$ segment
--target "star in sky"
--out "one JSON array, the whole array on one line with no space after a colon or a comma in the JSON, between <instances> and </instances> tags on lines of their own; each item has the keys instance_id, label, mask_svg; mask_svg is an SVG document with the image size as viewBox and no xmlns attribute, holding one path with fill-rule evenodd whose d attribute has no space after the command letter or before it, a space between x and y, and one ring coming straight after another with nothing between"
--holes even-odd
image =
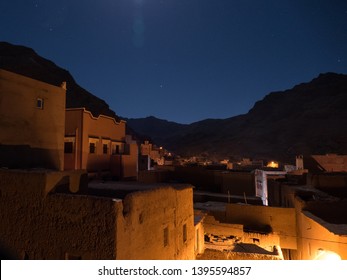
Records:
<instances>
[{"instance_id":1,"label":"star in sky","mask_svg":"<svg viewBox=\"0 0 347 280\"><path fill-rule=\"evenodd\" d=\"M0 12L1 40L33 48L37 53L69 71L81 86L107 102L114 111L121 116L132 118L154 115L159 118L182 123L189 123L208 118L227 118L248 112L256 102L272 91L286 90L300 83L309 81L325 72L347 73L347 63L344 59L347 55L347 1L331 1L325 0L309 1L295 0L289 1L171 0L110 0L96 1L92 0L28 1L0 1ZM134 106L134 102L143 106ZM168 109L167 103L173 104Z\"/></svg>"}]
</instances>

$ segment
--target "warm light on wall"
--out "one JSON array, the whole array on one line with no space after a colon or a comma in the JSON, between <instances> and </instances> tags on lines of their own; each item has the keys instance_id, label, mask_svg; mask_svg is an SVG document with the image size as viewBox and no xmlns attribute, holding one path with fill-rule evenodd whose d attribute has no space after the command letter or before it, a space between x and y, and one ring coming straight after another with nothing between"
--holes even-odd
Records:
<instances>
[{"instance_id":1,"label":"warm light on wall","mask_svg":"<svg viewBox=\"0 0 347 280\"><path fill-rule=\"evenodd\" d=\"M341 257L336 253L331 251L327 251L323 249L318 249L317 255L315 259L316 260L323 260L334 261L341 260Z\"/></svg>"},{"instance_id":2,"label":"warm light on wall","mask_svg":"<svg viewBox=\"0 0 347 280\"><path fill-rule=\"evenodd\" d=\"M267 166L267 167L274 168L278 168L279 166L278 162L272 161L268 163Z\"/></svg>"}]
</instances>

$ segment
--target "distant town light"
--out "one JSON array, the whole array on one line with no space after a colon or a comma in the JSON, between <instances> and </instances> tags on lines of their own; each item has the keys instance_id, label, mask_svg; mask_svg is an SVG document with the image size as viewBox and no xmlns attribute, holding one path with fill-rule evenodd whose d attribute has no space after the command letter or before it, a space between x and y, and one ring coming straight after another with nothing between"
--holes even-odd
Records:
<instances>
[{"instance_id":1,"label":"distant town light","mask_svg":"<svg viewBox=\"0 0 347 280\"><path fill-rule=\"evenodd\" d=\"M272 161L268 163L267 166L267 167L274 168L278 168L279 166L278 162Z\"/></svg>"}]
</instances>

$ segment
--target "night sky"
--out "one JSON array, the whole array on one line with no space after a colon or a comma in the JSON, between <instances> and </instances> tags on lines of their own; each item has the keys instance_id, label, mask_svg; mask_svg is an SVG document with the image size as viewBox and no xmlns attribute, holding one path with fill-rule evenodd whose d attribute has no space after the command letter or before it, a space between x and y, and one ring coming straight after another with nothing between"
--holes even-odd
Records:
<instances>
[{"instance_id":1,"label":"night sky","mask_svg":"<svg viewBox=\"0 0 347 280\"><path fill-rule=\"evenodd\" d=\"M37 53L70 72L81 86L106 101L117 114L123 117L135 118L153 115L160 118L181 123L189 123L208 118L226 118L245 113L259 100L270 92L288 89L299 83L307 82L325 72L347 73L347 0L340 0L272 0L94 0L0 0L0 40L33 48Z\"/></svg>"}]
</instances>

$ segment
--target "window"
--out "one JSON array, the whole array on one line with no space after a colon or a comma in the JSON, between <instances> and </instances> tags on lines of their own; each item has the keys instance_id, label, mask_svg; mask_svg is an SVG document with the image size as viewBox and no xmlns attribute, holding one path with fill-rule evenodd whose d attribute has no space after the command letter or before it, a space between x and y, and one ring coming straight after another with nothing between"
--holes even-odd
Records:
<instances>
[{"instance_id":1,"label":"window","mask_svg":"<svg viewBox=\"0 0 347 280\"><path fill-rule=\"evenodd\" d=\"M73 142L65 142L64 145L64 153L70 154L73 153Z\"/></svg>"},{"instance_id":2,"label":"window","mask_svg":"<svg viewBox=\"0 0 347 280\"><path fill-rule=\"evenodd\" d=\"M99 145L99 141L100 141L98 137L94 136L89 136L89 153L91 154L102 153L102 145L103 144ZM99 152L98 147L100 147L100 151Z\"/></svg>"},{"instance_id":3,"label":"window","mask_svg":"<svg viewBox=\"0 0 347 280\"><path fill-rule=\"evenodd\" d=\"M44 104L44 100L42 98L38 98L37 97L36 106L38 109L43 109Z\"/></svg>"},{"instance_id":4,"label":"window","mask_svg":"<svg viewBox=\"0 0 347 280\"><path fill-rule=\"evenodd\" d=\"M118 145L114 143L112 143L112 153L113 155L117 154L121 154L120 153L119 145Z\"/></svg>"},{"instance_id":5,"label":"window","mask_svg":"<svg viewBox=\"0 0 347 280\"><path fill-rule=\"evenodd\" d=\"M108 145L107 144L103 144L103 154L108 154Z\"/></svg>"},{"instance_id":6,"label":"window","mask_svg":"<svg viewBox=\"0 0 347 280\"><path fill-rule=\"evenodd\" d=\"M164 247L167 247L169 243L169 234L168 227L165 227L163 233L164 240L163 240L164 242L163 243Z\"/></svg>"},{"instance_id":7,"label":"window","mask_svg":"<svg viewBox=\"0 0 347 280\"><path fill-rule=\"evenodd\" d=\"M185 223L183 226L183 242L184 244L187 240L187 226Z\"/></svg>"},{"instance_id":8,"label":"window","mask_svg":"<svg viewBox=\"0 0 347 280\"><path fill-rule=\"evenodd\" d=\"M96 144L92 142L90 142L89 145L89 153L92 154L96 153Z\"/></svg>"}]
</instances>

